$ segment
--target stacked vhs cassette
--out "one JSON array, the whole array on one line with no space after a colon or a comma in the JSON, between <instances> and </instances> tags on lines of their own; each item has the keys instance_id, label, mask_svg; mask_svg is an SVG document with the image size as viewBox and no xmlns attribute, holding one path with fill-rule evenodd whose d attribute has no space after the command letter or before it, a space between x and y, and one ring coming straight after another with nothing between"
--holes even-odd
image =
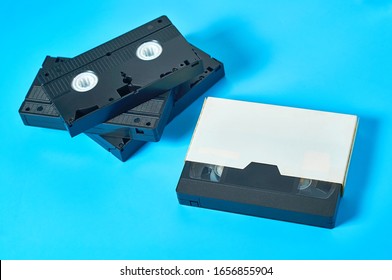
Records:
<instances>
[{"instance_id":1,"label":"stacked vhs cassette","mask_svg":"<svg viewBox=\"0 0 392 280\"><path fill-rule=\"evenodd\" d=\"M72 137L83 133L124 162L146 142L158 142L166 125L170 121L224 76L224 65L201 50L189 44L167 17L162 16L114 39L73 58L55 57L46 57L19 110L20 115L25 125L55 129L66 130Z\"/></svg>"}]
</instances>

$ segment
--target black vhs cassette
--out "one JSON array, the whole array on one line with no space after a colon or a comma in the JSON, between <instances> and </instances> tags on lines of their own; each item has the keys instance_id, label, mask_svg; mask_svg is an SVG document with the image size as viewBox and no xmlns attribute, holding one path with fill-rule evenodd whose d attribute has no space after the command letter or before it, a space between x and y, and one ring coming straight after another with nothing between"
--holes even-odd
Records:
<instances>
[{"instance_id":1,"label":"black vhs cassette","mask_svg":"<svg viewBox=\"0 0 392 280\"><path fill-rule=\"evenodd\" d=\"M211 85L224 75L223 65L201 50L194 47L195 51L202 60L205 66L202 74L196 76L173 89L141 104L107 121L89 129L85 133L104 135L113 139L113 137L144 141L159 141L164 128L172 112L174 101L177 103L176 110L183 109L191 103ZM48 98L36 78L27 94L25 99L20 108L19 112L25 125L65 130L65 125L53 103ZM68 58L57 58L47 57L42 65L43 69L49 68L58 63L64 62ZM198 85L202 80L202 85Z\"/></svg>"},{"instance_id":2,"label":"black vhs cassette","mask_svg":"<svg viewBox=\"0 0 392 280\"><path fill-rule=\"evenodd\" d=\"M212 98L207 98L205 102L189 147L184 167L176 190L178 199L181 204L270 218L330 228L334 227L339 203L344 188L357 127L357 116L254 103Z\"/></svg>"},{"instance_id":3,"label":"black vhs cassette","mask_svg":"<svg viewBox=\"0 0 392 280\"><path fill-rule=\"evenodd\" d=\"M57 64L50 68L42 68L39 72L37 79L42 88L61 116L70 135L74 136L89 129L149 100L173 88L199 74L203 71L202 61L167 17L162 16L108 42L80 55Z\"/></svg>"}]
</instances>

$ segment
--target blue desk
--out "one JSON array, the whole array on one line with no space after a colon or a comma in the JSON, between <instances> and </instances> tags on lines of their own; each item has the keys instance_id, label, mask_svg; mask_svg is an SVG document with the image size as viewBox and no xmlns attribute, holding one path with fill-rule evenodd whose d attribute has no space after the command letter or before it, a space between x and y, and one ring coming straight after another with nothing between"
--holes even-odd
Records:
<instances>
[{"instance_id":1,"label":"blue desk","mask_svg":"<svg viewBox=\"0 0 392 280\"><path fill-rule=\"evenodd\" d=\"M1 148L0 161L0 259L392 259L392 171L392 1L241 1L197 1L192 3L150 0L139 5L133 1L83 3L71 0L63 4L46 1L2 3L0 8L1 36L0 90L1 94L0 113ZM72 57L165 13L190 42L224 62L227 76L204 95L353 114L361 118L345 192L338 215L337 227L331 230L284 222L182 206L177 201L175 190L189 143L203 102L201 97L167 126L160 142L147 144L128 161L123 163L82 134L72 139L65 132L24 126L18 114L18 109L34 77L46 55Z\"/></svg>"}]
</instances>

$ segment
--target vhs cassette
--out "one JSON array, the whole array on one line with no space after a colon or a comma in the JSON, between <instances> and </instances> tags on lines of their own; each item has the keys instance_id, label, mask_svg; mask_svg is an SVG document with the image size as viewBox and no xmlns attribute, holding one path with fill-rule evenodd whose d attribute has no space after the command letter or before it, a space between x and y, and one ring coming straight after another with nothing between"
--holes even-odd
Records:
<instances>
[{"instance_id":1,"label":"vhs cassette","mask_svg":"<svg viewBox=\"0 0 392 280\"><path fill-rule=\"evenodd\" d=\"M169 119L169 123L172 120L199 97L202 95L225 75L223 64L200 50L197 51L203 58L203 62L205 66L205 70L203 74L181 85L178 89L178 94L174 95L177 97ZM126 161L140 148L147 142L135 140L131 138L116 137L104 135L85 133L89 137L115 156L122 161ZM181 94L182 92L186 92L186 94Z\"/></svg>"},{"instance_id":2,"label":"vhs cassette","mask_svg":"<svg viewBox=\"0 0 392 280\"><path fill-rule=\"evenodd\" d=\"M199 92L203 92L220 78L224 74L223 65L198 48L193 47L205 65L203 73L178 86L174 90L169 91L117 116L109 121L100 124L86 131L88 134L97 134L143 141L159 141L164 128L171 114L175 98L177 103L176 110L183 109L197 97ZM56 108L46 95L36 78L27 94L25 99L20 108L19 112L25 125L66 130L65 125ZM43 68L51 68L54 64L64 62L68 58L57 58L47 57L43 64ZM194 91L190 91L196 85L198 89ZM197 85L201 80L204 80L201 85Z\"/></svg>"},{"instance_id":3,"label":"vhs cassette","mask_svg":"<svg viewBox=\"0 0 392 280\"><path fill-rule=\"evenodd\" d=\"M226 211L329 228L334 228L339 202L343 193L356 132L358 120L356 116L271 105L213 98L207 98L205 102L193 135L176 191L180 204Z\"/></svg>"},{"instance_id":4,"label":"vhs cassette","mask_svg":"<svg viewBox=\"0 0 392 280\"><path fill-rule=\"evenodd\" d=\"M151 99L175 87L197 75L203 71L202 61L167 17L162 16L104 44L73 58L66 60L49 68L42 68L39 72L37 79L42 88L61 116L70 135L74 136L87 130Z\"/></svg>"}]
</instances>

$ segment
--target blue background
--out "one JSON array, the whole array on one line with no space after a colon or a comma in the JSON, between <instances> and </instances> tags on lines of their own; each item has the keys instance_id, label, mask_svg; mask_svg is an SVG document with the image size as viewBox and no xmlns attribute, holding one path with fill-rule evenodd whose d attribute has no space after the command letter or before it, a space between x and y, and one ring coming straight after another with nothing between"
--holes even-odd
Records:
<instances>
[{"instance_id":1,"label":"blue background","mask_svg":"<svg viewBox=\"0 0 392 280\"><path fill-rule=\"evenodd\" d=\"M392 140L392 1L349 0L345 1L154 1L71 1L0 1L1 44L0 85L0 129L1 133L0 176L0 259L392 259L392 182L391 178ZM354 114L361 118L344 198L341 202L336 228L332 230L178 205L175 189L195 124L202 105L202 97L167 126L160 142L147 144L130 160L123 163L82 134L72 139L65 132L24 126L17 111L45 55L72 57L130 30L165 13L189 41L224 62L227 75L205 95ZM233 128L233 133L241 133L241 128Z\"/></svg>"}]
</instances>

